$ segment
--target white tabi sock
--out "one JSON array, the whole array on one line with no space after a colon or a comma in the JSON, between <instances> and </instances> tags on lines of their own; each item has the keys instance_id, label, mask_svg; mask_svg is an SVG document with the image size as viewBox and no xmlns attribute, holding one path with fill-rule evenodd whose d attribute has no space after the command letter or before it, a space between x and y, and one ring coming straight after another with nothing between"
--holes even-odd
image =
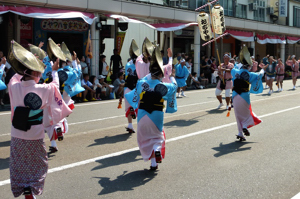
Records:
<instances>
[{"instance_id":1,"label":"white tabi sock","mask_svg":"<svg viewBox=\"0 0 300 199\"><path fill-rule=\"evenodd\" d=\"M243 133L241 131L240 133L239 131L238 136L243 137L244 137Z\"/></svg>"},{"instance_id":2,"label":"white tabi sock","mask_svg":"<svg viewBox=\"0 0 300 199\"><path fill-rule=\"evenodd\" d=\"M151 158L151 165L152 167L156 167L157 166L156 159L157 158Z\"/></svg>"},{"instance_id":3,"label":"white tabi sock","mask_svg":"<svg viewBox=\"0 0 300 199\"><path fill-rule=\"evenodd\" d=\"M57 147L56 141L54 140L51 141L51 146L53 147Z\"/></svg>"},{"instance_id":4,"label":"white tabi sock","mask_svg":"<svg viewBox=\"0 0 300 199\"><path fill-rule=\"evenodd\" d=\"M132 123L128 123L128 128L133 129L133 127Z\"/></svg>"}]
</instances>

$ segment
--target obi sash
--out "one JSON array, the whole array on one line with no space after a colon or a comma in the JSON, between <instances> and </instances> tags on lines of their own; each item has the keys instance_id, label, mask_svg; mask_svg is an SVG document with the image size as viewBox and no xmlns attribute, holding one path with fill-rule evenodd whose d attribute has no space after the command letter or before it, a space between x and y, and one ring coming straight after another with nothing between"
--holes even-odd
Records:
<instances>
[{"instance_id":1,"label":"obi sash","mask_svg":"<svg viewBox=\"0 0 300 199\"><path fill-rule=\"evenodd\" d=\"M133 90L136 86L138 79L138 77L134 75L128 75L128 76L125 81L125 87L127 87L131 90Z\"/></svg>"},{"instance_id":2,"label":"obi sash","mask_svg":"<svg viewBox=\"0 0 300 199\"><path fill-rule=\"evenodd\" d=\"M19 130L26 131L30 129L32 125L39 125L43 123L43 109L33 110L28 107L23 107L19 106L15 108L14 113L12 124L14 127L15 128Z\"/></svg>"},{"instance_id":3,"label":"obi sash","mask_svg":"<svg viewBox=\"0 0 300 199\"><path fill-rule=\"evenodd\" d=\"M238 93L239 94L241 94L243 92L249 92L249 87L250 83L244 80L240 79L235 79L234 82L234 86L232 90Z\"/></svg>"},{"instance_id":4,"label":"obi sash","mask_svg":"<svg viewBox=\"0 0 300 199\"><path fill-rule=\"evenodd\" d=\"M163 103L164 101L162 97L161 93L153 91L154 92L149 91L145 91L141 93L141 97L140 102L139 109L142 109L146 111L151 114L154 111L163 111L164 106Z\"/></svg>"}]
</instances>

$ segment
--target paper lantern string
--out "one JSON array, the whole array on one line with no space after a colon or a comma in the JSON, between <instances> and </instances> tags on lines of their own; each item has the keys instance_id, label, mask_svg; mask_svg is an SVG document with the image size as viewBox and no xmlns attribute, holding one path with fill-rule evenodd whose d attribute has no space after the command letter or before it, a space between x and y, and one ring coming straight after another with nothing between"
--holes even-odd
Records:
<instances>
[{"instance_id":1,"label":"paper lantern string","mask_svg":"<svg viewBox=\"0 0 300 199\"><path fill-rule=\"evenodd\" d=\"M227 33L225 33L221 35L215 39L216 40L221 38L227 35L228 34L230 33L225 32ZM213 42L215 40L214 39L211 40L203 44L202 46L205 46Z\"/></svg>"},{"instance_id":2,"label":"paper lantern string","mask_svg":"<svg viewBox=\"0 0 300 199\"><path fill-rule=\"evenodd\" d=\"M196 11L208 6L218 1L219 0L216 0L212 1L194 10Z\"/></svg>"}]
</instances>

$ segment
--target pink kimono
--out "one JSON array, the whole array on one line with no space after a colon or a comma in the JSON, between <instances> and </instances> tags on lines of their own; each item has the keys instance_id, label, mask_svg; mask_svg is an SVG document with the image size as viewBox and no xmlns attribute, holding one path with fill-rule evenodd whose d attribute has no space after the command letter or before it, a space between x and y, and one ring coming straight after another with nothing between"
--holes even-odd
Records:
<instances>
[{"instance_id":1,"label":"pink kimono","mask_svg":"<svg viewBox=\"0 0 300 199\"><path fill-rule=\"evenodd\" d=\"M291 60L287 60L286 63L287 65L292 67L292 78L296 78L298 76L299 72L299 61L296 61L295 63Z\"/></svg>"},{"instance_id":2,"label":"pink kimono","mask_svg":"<svg viewBox=\"0 0 300 199\"><path fill-rule=\"evenodd\" d=\"M136 60L135 67L136 65L136 71L139 79L143 78L144 77L149 74L150 71L149 70L150 62L146 63L143 60L143 55L140 55Z\"/></svg>"},{"instance_id":3,"label":"pink kimono","mask_svg":"<svg viewBox=\"0 0 300 199\"><path fill-rule=\"evenodd\" d=\"M50 84L36 84L34 80L25 81L21 81L22 76L16 74L11 78L8 87L11 105L11 118L13 122L11 129L11 143L10 166L10 170L11 188L14 196L17 197L21 195L26 187L29 187L34 195L40 195L43 191L44 182L47 172L48 167L47 156L44 140L44 122L52 125L57 123L73 112L68 107L64 102L58 88L58 75L56 71L52 72L53 80ZM41 115L38 119L43 118L43 123L36 123L28 126L29 130L25 131L15 128L17 123L13 120L17 107L23 108L30 107L29 118L38 111ZM43 113L42 110L47 110L50 117L43 117ZM35 120L28 120L26 121L35 122Z\"/></svg>"},{"instance_id":4,"label":"pink kimono","mask_svg":"<svg viewBox=\"0 0 300 199\"><path fill-rule=\"evenodd\" d=\"M225 67L225 69L230 69L234 68L234 65L231 63L230 63L227 65L226 66L223 62L218 68L218 74L220 78L220 80L219 80L217 85L217 89L222 90L220 86L221 82L224 76L225 85L226 83L225 90L230 89L232 89L233 85L231 72L227 72L223 71L222 73L221 68L221 67Z\"/></svg>"},{"instance_id":5,"label":"pink kimono","mask_svg":"<svg viewBox=\"0 0 300 199\"><path fill-rule=\"evenodd\" d=\"M283 81L284 78L285 68L283 64L277 64L275 68L276 74L277 76L276 77L277 81L281 81L279 82Z\"/></svg>"},{"instance_id":6,"label":"pink kimono","mask_svg":"<svg viewBox=\"0 0 300 199\"><path fill-rule=\"evenodd\" d=\"M162 82L167 83L172 83L170 79L170 75L172 74L172 64L173 60L171 56L169 59L169 60L168 64L163 66L164 72L164 77L162 81Z\"/></svg>"}]
</instances>

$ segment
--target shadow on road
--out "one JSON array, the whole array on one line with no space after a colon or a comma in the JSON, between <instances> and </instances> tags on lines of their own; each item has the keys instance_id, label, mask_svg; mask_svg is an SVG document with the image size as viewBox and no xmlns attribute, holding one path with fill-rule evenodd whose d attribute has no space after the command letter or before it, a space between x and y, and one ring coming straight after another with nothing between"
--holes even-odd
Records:
<instances>
[{"instance_id":1,"label":"shadow on road","mask_svg":"<svg viewBox=\"0 0 300 199\"><path fill-rule=\"evenodd\" d=\"M247 144L254 143L256 142L244 142L236 141L234 142L223 145L225 144L221 143L220 142L219 147L215 147L211 149L215 149L213 150L218 151L216 154L214 154L215 157L219 157L224 155L232 153L237 152L248 150L252 149L250 148L252 147L240 148Z\"/></svg>"},{"instance_id":2,"label":"shadow on road","mask_svg":"<svg viewBox=\"0 0 300 199\"><path fill-rule=\"evenodd\" d=\"M125 133L127 134L121 134L113 136L105 136L104 138L96 139L93 141L96 142L88 146L89 147L96 146L97 145L112 144L125 141L132 135L129 133ZM125 132L125 129L124 130Z\"/></svg>"},{"instance_id":3,"label":"shadow on road","mask_svg":"<svg viewBox=\"0 0 300 199\"><path fill-rule=\"evenodd\" d=\"M206 111L208 114L221 114L227 111L226 106L225 109L220 108L222 109L213 109Z\"/></svg>"},{"instance_id":4,"label":"shadow on road","mask_svg":"<svg viewBox=\"0 0 300 199\"><path fill-rule=\"evenodd\" d=\"M176 127L181 127L190 126L200 121L195 120L191 119L193 120L175 120L170 122L164 123L164 126L169 127L178 126Z\"/></svg>"},{"instance_id":5,"label":"shadow on road","mask_svg":"<svg viewBox=\"0 0 300 199\"><path fill-rule=\"evenodd\" d=\"M0 142L0 147L6 147L10 146L10 141L6 141L4 142Z\"/></svg>"},{"instance_id":6,"label":"shadow on road","mask_svg":"<svg viewBox=\"0 0 300 199\"><path fill-rule=\"evenodd\" d=\"M0 170L4 170L9 168L9 157L7 158L2 158L4 159L0 158Z\"/></svg>"},{"instance_id":7,"label":"shadow on road","mask_svg":"<svg viewBox=\"0 0 300 199\"><path fill-rule=\"evenodd\" d=\"M120 155L116 156L101 160L96 161L96 162L102 164L92 169L92 171L105 168L108 167L113 166L130 163L138 161L143 159L141 157L139 158L137 157L141 154L140 153L137 149L137 151L134 151Z\"/></svg>"},{"instance_id":8,"label":"shadow on road","mask_svg":"<svg viewBox=\"0 0 300 199\"><path fill-rule=\"evenodd\" d=\"M110 178L104 177L94 177L100 179L99 182L103 189L102 190L98 195L103 195L112 193L120 191L127 191L134 190L135 187L138 187L144 185L148 182L152 180L157 174L156 172L150 171L146 169L144 170L135 171L128 174L126 170L122 175L118 176L116 180L110 180Z\"/></svg>"}]
</instances>

